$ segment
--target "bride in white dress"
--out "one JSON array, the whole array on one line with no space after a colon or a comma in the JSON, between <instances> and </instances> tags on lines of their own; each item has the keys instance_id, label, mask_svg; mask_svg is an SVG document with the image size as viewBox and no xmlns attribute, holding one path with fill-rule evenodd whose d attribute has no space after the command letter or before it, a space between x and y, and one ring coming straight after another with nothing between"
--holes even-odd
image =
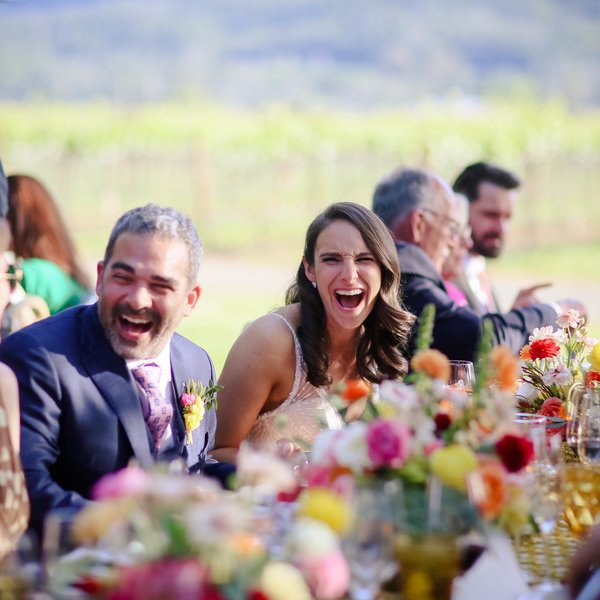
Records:
<instances>
[{"instance_id":1,"label":"bride in white dress","mask_svg":"<svg viewBox=\"0 0 600 600\"><path fill-rule=\"evenodd\" d=\"M340 427L343 421L327 400L331 387L343 381L360 378L375 383L388 379L399 379L406 373L407 363L403 355L414 316L402 308L398 301L399 265L393 240L384 224L367 208L351 203L338 203L330 206L313 221L307 232L303 257L295 282L287 292L285 306L258 319L245 328L231 349L219 380L223 388L218 397L216 441L212 456L220 461L233 462L240 444L246 440L257 446L272 444L282 438L309 445L321 429Z\"/></svg>"}]
</instances>

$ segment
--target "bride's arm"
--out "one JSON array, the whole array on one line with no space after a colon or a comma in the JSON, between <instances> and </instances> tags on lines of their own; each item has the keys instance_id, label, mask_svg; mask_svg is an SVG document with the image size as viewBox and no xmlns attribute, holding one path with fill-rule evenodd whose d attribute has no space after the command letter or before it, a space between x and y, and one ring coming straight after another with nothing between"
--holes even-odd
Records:
<instances>
[{"instance_id":1,"label":"bride's arm","mask_svg":"<svg viewBox=\"0 0 600 600\"><path fill-rule=\"evenodd\" d=\"M272 410L286 397L293 383L295 366L295 356L292 336L283 323L271 315L265 315L248 326L237 339L227 357L219 382L223 389L218 393L217 425L214 449L209 454L218 461L234 462L240 444L245 438L262 410Z\"/></svg>"}]
</instances>

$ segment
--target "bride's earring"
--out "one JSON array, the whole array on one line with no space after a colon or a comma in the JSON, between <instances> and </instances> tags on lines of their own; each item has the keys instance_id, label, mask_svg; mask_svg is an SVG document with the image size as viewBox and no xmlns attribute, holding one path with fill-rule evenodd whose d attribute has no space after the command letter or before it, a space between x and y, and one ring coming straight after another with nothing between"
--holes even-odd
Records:
<instances>
[{"instance_id":1,"label":"bride's earring","mask_svg":"<svg viewBox=\"0 0 600 600\"><path fill-rule=\"evenodd\" d=\"M311 283L314 289L315 287L316 289L317 285L316 281L312 281Z\"/></svg>"}]
</instances>

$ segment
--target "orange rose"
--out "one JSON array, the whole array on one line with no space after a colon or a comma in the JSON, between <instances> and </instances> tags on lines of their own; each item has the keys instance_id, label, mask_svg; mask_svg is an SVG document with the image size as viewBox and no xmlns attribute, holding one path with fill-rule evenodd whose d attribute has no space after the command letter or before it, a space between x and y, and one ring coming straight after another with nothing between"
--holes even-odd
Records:
<instances>
[{"instance_id":1,"label":"orange rose","mask_svg":"<svg viewBox=\"0 0 600 600\"><path fill-rule=\"evenodd\" d=\"M495 382L497 382L501 389L511 391L515 389L520 370L518 362L509 347L503 346L497 346L492 349L490 355Z\"/></svg>"},{"instance_id":2,"label":"orange rose","mask_svg":"<svg viewBox=\"0 0 600 600\"><path fill-rule=\"evenodd\" d=\"M469 488L473 497L474 502L483 518L488 519L492 519L498 517L501 513L505 503L507 495L506 476L505 470L499 462L492 460L487 460L482 462L476 472L469 477Z\"/></svg>"},{"instance_id":3,"label":"orange rose","mask_svg":"<svg viewBox=\"0 0 600 600\"><path fill-rule=\"evenodd\" d=\"M543 403L540 408L539 414L544 416L566 418L566 416L562 400L558 398L554 397L548 397Z\"/></svg>"},{"instance_id":4,"label":"orange rose","mask_svg":"<svg viewBox=\"0 0 600 600\"><path fill-rule=\"evenodd\" d=\"M366 397L371 393L371 387L366 381L359 379L355 380L349 380L346 384L345 388L341 394L341 397L349 404Z\"/></svg>"},{"instance_id":5,"label":"orange rose","mask_svg":"<svg viewBox=\"0 0 600 600\"><path fill-rule=\"evenodd\" d=\"M438 350L432 349L428 349L419 352L412 357L411 362L411 367L416 372L422 372L434 379L438 379L446 382L450 376L450 365L446 356Z\"/></svg>"}]
</instances>

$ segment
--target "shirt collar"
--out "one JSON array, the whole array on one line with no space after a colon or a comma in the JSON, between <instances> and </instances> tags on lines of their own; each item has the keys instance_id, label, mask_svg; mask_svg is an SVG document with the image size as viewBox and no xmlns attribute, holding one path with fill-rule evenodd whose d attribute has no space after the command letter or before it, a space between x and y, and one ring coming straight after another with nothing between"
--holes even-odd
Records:
<instances>
[{"instance_id":1,"label":"shirt collar","mask_svg":"<svg viewBox=\"0 0 600 600\"><path fill-rule=\"evenodd\" d=\"M167 378L169 382L171 378L170 349L170 342L165 345L163 349L156 357L150 358L127 360L126 363L127 368L131 371L132 369L148 363L155 363L161 368L162 376Z\"/></svg>"}]
</instances>

